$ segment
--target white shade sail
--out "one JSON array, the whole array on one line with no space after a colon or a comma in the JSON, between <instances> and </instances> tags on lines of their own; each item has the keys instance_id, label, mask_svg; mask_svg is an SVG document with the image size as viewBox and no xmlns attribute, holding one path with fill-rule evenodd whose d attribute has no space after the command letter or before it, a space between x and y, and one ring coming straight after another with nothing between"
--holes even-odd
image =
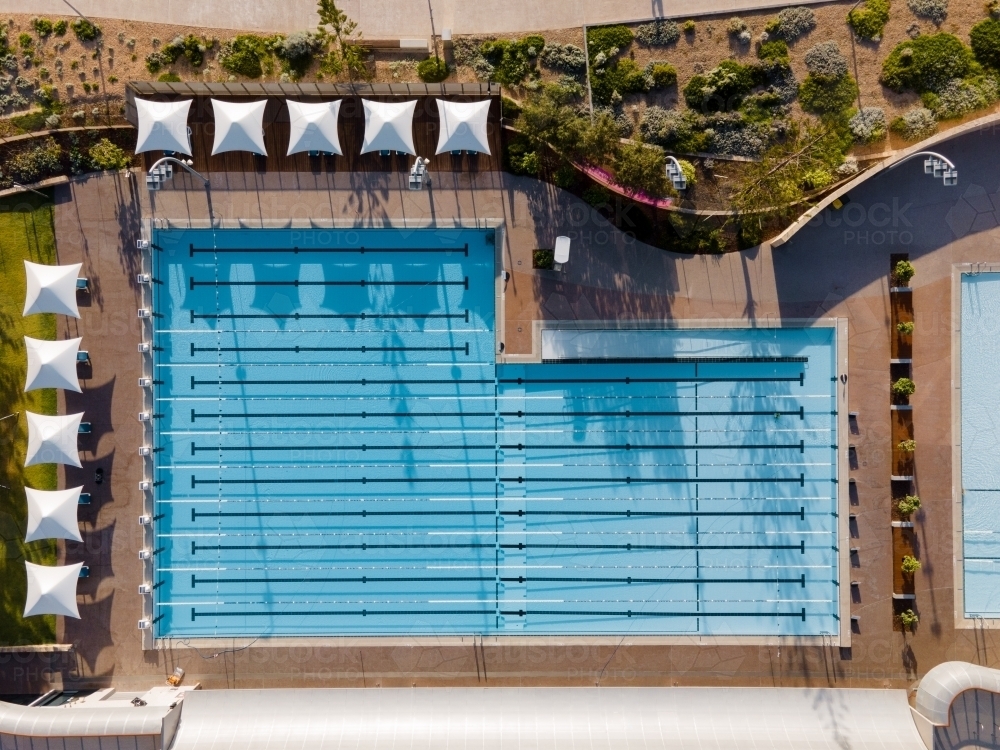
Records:
<instances>
[{"instance_id":1,"label":"white shade sail","mask_svg":"<svg viewBox=\"0 0 1000 750\"><path fill-rule=\"evenodd\" d=\"M190 138L187 124L187 120L192 100L185 100L173 102L150 101L136 98L135 102L138 118L138 132L136 153L161 150L178 152L188 155L192 154Z\"/></svg>"},{"instance_id":2,"label":"white shade sail","mask_svg":"<svg viewBox=\"0 0 1000 750\"><path fill-rule=\"evenodd\" d=\"M365 117L365 131L361 154L389 149L415 156L412 134L412 121L417 101L394 103L379 102L362 99Z\"/></svg>"},{"instance_id":3,"label":"white shade sail","mask_svg":"<svg viewBox=\"0 0 1000 750\"><path fill-rule=\"evenodd\" d=\"M82 563L63 566L40 566L25 561L27 576L27 593L24 617L49 614L80 618L76 598L77 584Z\"/></svg>"},{"instance_id":4,"label":"white shade sail","mask_svg":"<svg viewBox=\"0 0 1000 750\"><path fill-rule=\"evenodd\" d=\"M440 130L436 154L462 150L490 154L487 133L487 123L491 101L487 100L475 102L453 102L437 99L440 122Z\"/></svg>"},{"instance_id":5,"label":"white shade sail","mask_svg":"<svg viewBox=\"0 0 1000 750\"><path fill-rule=\"evenodd\" d=\"M82 538L79 530L78 519L79 498L83 488L80 486L72 489L47 491L25 487L28 512L28 520L25 541L30 542L43 539L65 539L81 542Z\"/></svg>"},{"instance_id":6,"label":"white shade sail","mask_svg":"<svg viewBox=\"0 0 1000 750\"><path fill-rule=\"evenodd\" d=\"M290 130L288 155L311 151L322 151L342 155L339 139L338 122L341 100L331 102L307 103L287 100L290 122Z\"/></svg>"},{"instance_id":7,"label":"white shade sail","mask_svg":"<svg viewBox=\"0 0 1000 750\"><path fill-rule=\"evenodd\" d=\"M84 413L62 416L47 416L26 412L28 427L28 446L25 461L25 466L48 463L56 463L81 467L77 445L79 427Z\"/></svg>"},{"instance_id":8,"label":"white shade sail","mask_svg":"<svg viewBox=\"0 0 1000 750\"><path fill-rule=\"evenodd\" d=\"M82 267L81 263L57 266L38 264L24 260L27 283L25 304L23 312L24 316L41 313L55 313L80 318L77 302L77 278Z\"/></svg>"},{"instance_id":9,"label":"white shade sail","mask_svg":"<svg viewBox=\"0 0 1000 750\"><path fill-rule=\"evenodd\" d=\"M263 117L267 100L246 103L221 101L214 98L210 100L213 108L215 124L214 141L212 155L233 151L245 151L262 155L267 155L263 137Z\"/></svg>"},{"instance_id":10,"label":"white shade sail","mask_svg":"<svg viewBox=\"0 0 1000 750\"><path fill-rule=\"evenodd\" d=\"M77 356L82 338L59 341L40 340L24 336L27 355L27 374L25 388L25 392L42 388L58 388L81 392L77 372Z\"/></svg>"}]
</instances>

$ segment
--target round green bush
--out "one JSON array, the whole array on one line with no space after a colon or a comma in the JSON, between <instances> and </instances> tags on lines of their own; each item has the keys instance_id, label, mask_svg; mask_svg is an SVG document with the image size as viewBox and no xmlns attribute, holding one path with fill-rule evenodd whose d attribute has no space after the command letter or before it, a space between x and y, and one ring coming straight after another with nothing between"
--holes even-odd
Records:
<instances>
[{"instance_id":1,"label":"round green bush","mask_svg":"<svg viewBox=\"0 0 1000 750\"><path fill-rule=\"evenodd\" d=\"M880 41L884 28L889 19L889 13L890 5L889 0L867 0L862 7L852 9L848 15L848 23L858 37L873 41Z\"/></svg>"},{"instance_id":2,"label":"round green bush","mask_svg":"<svg viewBox=\"0 0 1000 750\"><path fill-rule=\"evenodd\" d=\"M608 54L614 49L621 51L627 48L633 41L633 33L627 26L621 25L588 28L586 38L588 52L592 58L601 52Z\"/></svg>"},{"instance_id":3,"label":"round green bush","mask_svg":"<svg viewBox=\"0 0 1000 750\"><path fill-rule=\"evenodd\" d=\"M683 89L684 98L689 108L705 112L712 111L729 111L737 108L745 95L754 88L754 75L750 66L745 66L733 60L724 60L715 68L704 75L694 75Z\"/></svg>"},{"instance_id":4,"label":"round green bush","mask_svg":"<svg viewBox=\"0 0 1000 750\"><path fill-rule=\"evenodd\" d=\"M656 89L666 88L675 84L677 80L677 73L674 67L666 63L653 62L647 65L645 72L650 77L650 84L649 88Z\"/></svg>"},{"instance_id":5,"label":"round green bush","mask_svg":"<svg viewBox=\"0 0 1000 750\"><path fill-rule=\"evenodd\" d=\"M218 58L222 68L232 74L244 76L248 78L260 78L263 74L262 59L269 56L268 40L256 35L246 34L237 36L224 44L220 50Z\"/></svg>"},{"instance_id":6,"label":"round green bush","mask_svg":"<svg viewBox=\"0 0 1000 750\"><path fill-rule=\"evenodd\" d=\"M125 151L106 138L102 138L93 146L89 150L89 156L94 168L101 170L119 170L128 167L132 160Z\"/></svg>"},{"instance_id":7,"label":"round green bush","mask_svg":"<svg viewBox=\"0 0 1000 750\"><path fill-rule=\"evenodd\" d=\"M984 65L1000 69L1000 20L989 18L973 26L970 32L971 48L976 59Z\"/></svg>"},{"instance_id":8,"label":"round green bush","mask_svg":"<svg viewBox=\"0 0 1000 750\"><path fill-rule=\"evenodd\" d=\"M845 75L835 79L828 79L808 74L799 89L799 99L803 110L814 114L823 115L842 113L851 108L857 98L858 90L857 84L850 75Z\"/></svg>"},{"instance_id":9,"label":"round green bush","mask_svg":"<svg viewBox=\"0 0 1000 750\"><path fill-rule=\"evenodd\" d=\"M92 23L88 20L84 18L80 18L72 22L71 27L77 37L81 41L93 41L102 33L100 27Z\"/></svg>"},{"instance_id":10,"label":"round green bush","mask_svg":"<svg viewBox=\"0 0 1000 750\"><path fill-rule=\"evenodd\" d=\"M973 61L971 51L955 36L945 33L921 36L897 45L883 63L881 82L889 88L897 92L909 90L920 92L941 90L950 80L964 77L969 71Z\"/></svg>"},{"instance_id":11,"label":"round green bush","mask_svg":"<svg viewBox=\"0 0 1000 750\"><path fill-rule=\"evenodd\" d=\"M450 71L447 64L443 59L433 57L429 57L417 64L417 74L422 81L428 83L436 83L445 80L448 76Z\"/></svg>"},{"instance_id":12,"label":"round green bush","mask_svg":"<svg viewBox=\"0 0 1000 750\"><path fill-rule=\"evenodd\" d=\"M937 119L932 111L926 108L918 106L906 112L901 116L894 119L890 126L890 130L904 138L911 141L924 139L937 131Z\"/></svg>"},{"instance_id":13,"label":"round green bush","mask_svg":"<svg viewBox=\"0 0 1000 750\"><path fill-rule=\"evenodd\" d=\"M181 80L180 76L175 73L171 72L167 72L160 75L157 80L160 82L180 82Z\"/></svg>"},{"instance_id":14,"label":"round green bush","mask_svg":"<svg viewBox=\"0 0 1000 750\"><path fill-rule=\"evenodd\" d=\"M781 39L763 41L757 48L757 57L762 60L784 61L788 62L789 54L787 43Z\"/></svg>"}]
</instances>

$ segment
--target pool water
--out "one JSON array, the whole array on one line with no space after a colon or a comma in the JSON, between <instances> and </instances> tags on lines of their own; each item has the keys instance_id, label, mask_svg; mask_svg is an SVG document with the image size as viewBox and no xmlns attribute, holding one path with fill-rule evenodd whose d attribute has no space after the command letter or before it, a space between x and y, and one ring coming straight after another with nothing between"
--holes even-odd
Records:
<instances>
[{"instance_id":1,"label":"pool water","mask_svg":"<svg viewBox=\"0 0 1000 750\"><path fill-rule=\"evenodd\" d=\"M834 328L633 332L546 332L542 364L495 364L495 250L492 230L377 230L316 232L257 230L158 230L154 233L155 313L156 633L163 637L288 635L601 634L815 635L838 632L836 356Z\"/></svg>"},{"instance_id":2,"label":"pool water","mask_svg":"<svg viewBox=\"0 0 1000 750\"><path fill-rule=\"evenodd\" d=\"M995 618L1000 617L1000 468L996 459L1000 452L1000 421L997 416L996 402L1000 386L1000 344L998 338L1000 323L1000 273L972 274L961 277L962 310L961 315L961 418L964 585L965 616Z\"/></svg>"}]
</instances>

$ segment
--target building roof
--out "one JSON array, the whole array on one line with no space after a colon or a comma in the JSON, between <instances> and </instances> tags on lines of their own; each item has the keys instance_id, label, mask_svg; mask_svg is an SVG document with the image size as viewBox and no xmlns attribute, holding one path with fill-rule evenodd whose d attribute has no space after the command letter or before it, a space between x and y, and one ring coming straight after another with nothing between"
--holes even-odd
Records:
<instances>
[{"instance_id":1,"label":"building roof","mask_svg":"<svg viewBox=\"0 0 1000 750\"><path fill-rule=\"evenodd\" d=\"M748 747L784 749L837 750L924 750L903 690L761 688L388 688L384 689L296 689L193 691L185 697L179 728L171 750L254 750L324 748L350 748L354 750L438 750L483 750L611 750L712 749Z\"/></svg>"},{"instance_id":2,"label":"building roof","mask_svg":"<svg viewBox=\"0 0 1000 750\"><path fill-rule=\"evenodd\" d=\"M25 392L43 388L57 388L81 392L77 371L77 357L82 337L60 341L39 340L26 336L24 338L27 357L27 370Z\"/></svg>"},{"instance_id":3,"label":"building roof","mask_svg":"<svg viewBox=\"0 0 1000 750\"><path fill-rule=\"evenodd\" d=\"M491 103L489 99L477 102L453 102L441 99L436 99L440 118L440 127L437 154L463 150L490 154L487 133L487 124Z\"/></svg>"},{"instance_id":4,"label":"building roof","mask_svg":"<svg viewBox=\"0 0 1000 750\"><path fill-rule=\"evenodd\" d=\"M267 156L263 136L263 116L267 104L266 100L251 102L239 102L223 101L213 98L211 100L215 121L214 141L212 155L232 151L244 151Z\"/></svg>"},{"instance_id":5,"label":"building roof","mask_svg":"<svg viewBox=\"0 0 1000 750\"><path fill-rule=\"evenodd\" d=\"M137 110L138 130L136 153L161 150L173 151L191 155L192 151L188 125L187 124L188 114L193 100L189 99L171 102L145 100L136 98L134 102Z\"/></svg>"},{"instance_id":6,"label":"building roof","mask_svg":"<svg viewBox=\"0 0 1000 750\"><path fill-rule=\"evenodd\" d=\"M26 415L28 427L28 446L25 458L25 466L48 463L56 463L81 467L77 445L79 428L84 413L61 416L49 416L36 414L29 411Z\"/></svg>"},{"instance_id":7,"label":"building roof","mask_svg":"<svg viewBox=\"0 0 1000 750\"><path fill-rule=\"evenodd\" d=\"M79 619L76 597L77 584L82 563L62 566L42 566L25 562L27 577L27 595L24 613L25 617L49 614L71 617Z\"/></svg>"},{"instance_id":8,"label":"building roof","mask_svg":"<svg viewBox=\"0 0 1000 750\"><path fill-rule=\"evenodd\" d=\"M288 155L311 151L322 151L342 155L338 130L338 122L341 100L328 102L310 103L287 100L290 124Z\"/></svg>"},{"instance_id":9,"label":"building roof","mask_svg":"<svg viewBox=\"0 0 1000 750\"><path fill-rule=\"evenodd\" d=\"M78 263L58 266L38 264L25 260L26 282L26 296L23 316L40 313L54 313L67 315L76 318L80 317L77 302L77 280L82 264Z\"/></svg>"},{"instance_id":10,"label":"building roof","mask_svg":"<svg viewBox=\"0 0 1000 750\"><path fill-rule=\"evenodd\" d=\"M412 121L417 101L393 103L373 101L362 99L365 116L365 131L361 154L383 150L390 150L415 155L412 130Z\"/></svg>"},{"instance_id":11,"label":"building roof","mask_svg":"<svg viewBox=\"0 0 1000 750\"><path fill-rule=\"evenodd\" d=\"M71 489L48 491L25 487L28 514L25 541L30 542L43 539L64 539L82 542L78 521L78 510L80 494L83 488L81 486Z\"/></svg>"}]
</instances>

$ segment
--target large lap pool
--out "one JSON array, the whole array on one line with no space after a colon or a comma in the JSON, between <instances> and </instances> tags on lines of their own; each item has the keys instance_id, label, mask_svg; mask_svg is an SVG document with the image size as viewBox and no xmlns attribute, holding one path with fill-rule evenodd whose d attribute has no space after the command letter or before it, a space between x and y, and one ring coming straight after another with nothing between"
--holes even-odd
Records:
<instances>
[{"instance_id":1,"label":"large lap pool","mask_svg":"<svg viewBox=\"0 0 1000 750\"><path fill-rule=\"evenodd\" d=\"M312 247L297 230L160 230L154 232L155 381L156 633L162 637L287 635L596 634L813 635L838 633L836 334L834 328L571 333L547 331L542 363L497 366L495 359L495 255L493 230L334 230Z\"/></svg>"}]
</instances>

